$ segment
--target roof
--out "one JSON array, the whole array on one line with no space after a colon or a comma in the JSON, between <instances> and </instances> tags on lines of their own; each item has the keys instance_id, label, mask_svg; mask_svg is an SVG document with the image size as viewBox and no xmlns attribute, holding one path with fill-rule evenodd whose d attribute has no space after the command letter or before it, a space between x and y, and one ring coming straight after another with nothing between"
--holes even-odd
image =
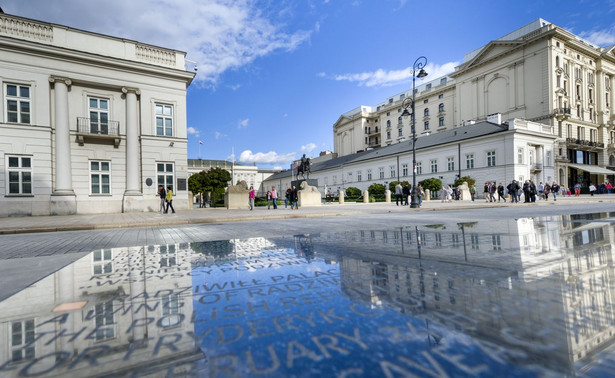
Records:
<instances>
[{"instance_id":1,"label":"roof","mask_svg":"<svg viewBox=\"0 0 615 378\"><path fill-rule=\"evenodd\" d=\"M418 137L416 143L416 149L419 150L479 137L507 131L509 126L484 121L472 125L468 125L437 133L424 136ZM412 147L411 143L400 142L392 145L348 155L317 163L312 164L311 171L315 172L329 169L336 168L342 165L357 163L392 155L397 155L412 152ZM292 170L285 170L269 177L270 180L281 179L292 175Z\"/></svg>"}]
</instances>

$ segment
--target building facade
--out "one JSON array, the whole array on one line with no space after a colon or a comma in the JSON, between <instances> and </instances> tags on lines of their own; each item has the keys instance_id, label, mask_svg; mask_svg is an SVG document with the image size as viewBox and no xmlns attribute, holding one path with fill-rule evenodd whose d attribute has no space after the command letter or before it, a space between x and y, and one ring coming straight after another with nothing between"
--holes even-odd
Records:
<instances>
[{"instance_id":1,"label":"building facade","mask_svg":"<svg viewBox=\"0 0 615 378\"><path fill-rule=\"evenodd\" d=\"M553 155L556 165L556 180L571 187L578 182L585 186L615 179L611 169L615 169L615 96L612 89L615 84L615 46L605 48L594 45L558 26L539 19L465 55L463 62L447 77L437 78L418 87L416 95L416 131L419 136L440 132L487 119L490 114L500 113L504 119L519 118L555 126L557 136ZM412 94L411 90L391 97L381 104L373 107L363 106L342 115L334 125L334 150L341 156L372 148L376 148L411 139L410 121L403 122L401 116L403 100Z\"/></svg>"},{"instance_id":2,"label":"building facade","mask_svg":"<svg viewBox=\"0 0 615 378\"><path fill-rule=\"evenodd\" d=\"M416 183L428 178L439 178L443 183L452 185L458 177L470 176L476 180L478 186L487 181L510 183L513 179L523 182L529 178L537 183L556 180L555 175L554 142L557 138L554 127L540 123L517 119L500 124L496 117L492 122L485 121L456 128L418 138L416 144ZM373 184L382 184L386 186L393 181L412 181L412 145L408 143L398 143L357 153L314 162L309 178L317 180L319 191L323 194L355 187L363 191ZM274 174L263 183L267 186L275 185L284 190L295 178L292 169Z\"/></svg>"},{"instance_id":3,"label":"building facade","mask_svg":"<svg viewBox=\"0 0 615 378\"><path fill-rule=\"evenodd\" d=\"M56 215L82 213L157 211L159 202L156 198L158 185L170 186L174 192L176 208L188 208L187 175L186 91L195 74L186 69L185 53L132 41L0 13L0 84L2 88L0 106L0 170L0 195L3 199L0 216L25 215Z\"/></svg>"}]
</instances>

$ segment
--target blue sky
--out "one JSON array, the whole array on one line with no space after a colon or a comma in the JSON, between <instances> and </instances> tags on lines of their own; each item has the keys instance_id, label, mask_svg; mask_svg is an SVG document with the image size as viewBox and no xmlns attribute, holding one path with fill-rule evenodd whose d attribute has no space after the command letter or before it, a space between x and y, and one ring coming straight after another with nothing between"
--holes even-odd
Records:
<instances>
[{"instance_id":1,"label":"blue sky","mask_svg":"<svg viewBox=\"0 0 615 378\"><path fill-rule=\"evenodd\" d=\"M236 161L266 167L285 167L304 153L308 156L317 156L320 151L333 149L332 127L341 114L361 105L374 105L411 87L410 67L419 56L427 56L428 81L449 72L462 61L465 54L538 18L542 18L602 46L615 45L615 0L597 1L458 1L359 0L110 0L104 3L78 0L0 0L0 5L7 13L186 51L188 59L197 61L199 71L187 94L188 158L232 160L233 150Z\"/></svg>"}]
</instances>

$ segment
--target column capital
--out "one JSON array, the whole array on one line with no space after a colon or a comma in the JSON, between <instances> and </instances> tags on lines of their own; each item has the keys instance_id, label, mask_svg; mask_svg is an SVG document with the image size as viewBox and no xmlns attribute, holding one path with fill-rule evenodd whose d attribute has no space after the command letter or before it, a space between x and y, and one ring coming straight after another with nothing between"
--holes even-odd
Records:
<instances>
[{"instance_id":1,"label":"column capital","mask_svg":"<svg viewBox=\"0 0 615 378\"><path fill-rule=\"evenodd\" d=\"M121 89L124 94L126 94L130 92L137 94L135 95L139 95L141 94L140 89L136 88L128 87L122 87L122 89Z\"/></svg>"},{"instance_id":2,"label":"column capital","mask_svg":"<svg viewBox=\"0 0 615 378\"><path fill-rule=\"evenodd\" d=\"M72 84L72 80L68 78L64 77L56 76L51 75L48 79L50 83L60 82L64 82L67 86L70 86Z\"/></svg>"}]
</instances>

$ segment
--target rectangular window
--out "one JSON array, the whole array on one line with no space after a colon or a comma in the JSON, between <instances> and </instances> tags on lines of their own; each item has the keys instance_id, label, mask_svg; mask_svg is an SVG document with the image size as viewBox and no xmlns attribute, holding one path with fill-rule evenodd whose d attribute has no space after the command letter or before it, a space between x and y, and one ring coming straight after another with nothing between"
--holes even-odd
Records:
<instances>
[{"instance_id":1,"label":"rectangular window","mask_svg":"<svg viewBox=\"0 0 615 378\"><path fill-rule=\"evenodd\" d=\"M110 162L106 161L90 161L91 195L99 194L103 194L107 195L111 194L110 191Z\"/></svg>"},{"instance_id":2,"label":"rectangular window","mask_svg":"<svg viewBox=\"0 0 615 378\"><path fill-rule=\"evenodd\" d=\"M24 85L8 84L5 86L6 94L6 120L10 123L17 123L30 124L30 87Z\"/></svg>"},{"instance_id":3,"label":"rectangular window","mask_svg":"<svg viewBox=\"0 0 615 378\"><path fill-rule=\"evenodd\" d=\"M406 177L407 175L408 177L408 165L409 164L406 163L402 164L402 176Z\"/></svg>"},{"instance_id":4,"label":"rectangular window","mask_svg":"<svg viewBox=\"0 0 615 378\"><path fill-rule=\"evenodd\" d=\"M473 169L474 167L474 154L467 154L466 157L466 169Z\"/></svg>"},{"instance_id":5,"label":"rectangular window","mask_svg":"<svg viewBox=\"0 0 615 378\"><path fill-rule=\"evenodd\" d=\"M173 136L173 106L169 105L157 104L155 105L156 119L156 135L161 136Z\"/></svg>"},{"instance_id":6,"label":"rectangular window","mask_svg":"<svg viewBox=\"0 0 615 378\"><path fill-rule=\"evenodd\" d=\"M396 176L396 167L394 166L390 166L390 176L391 178L395 178Z\"/></svg>"},{"instance_id":7,"label":"rectangular window","mask_svg":"<svg viewBox=\"0 0 615 378\"><path fill-rule=\"evenodd\" d=\"M92 258L93 274L96 275L112 273L113 271L113 266L112 262L113 258L113 254L111 249L105 249L103 250L97 250L92 253Z\"/></svg>"},{"instance_id":8,"label":"rectangular window","mask_svg":"<svg viewBox=\"0 0 615 378\"><path fill-rule=\"evenodd\" d=\"M7 180L6 180L8 187L6 192L10 195L32 195L32 157L28 156L12 156L6 155L6 164Z\"/></svg>"},{"instance_id":9,"label":"rectangular window","mask_svg":"<svg viewBox=\"0 0 615 378\"><path fill-rule=\"evenodd\" d=\"M441 127L445 125L444 121L444 117L440 117L439 120L439 126Z\"/></svg>"},{"instance_id":10,"label":"rectangular window","mask_svg":"<svg viewBox=\"0 0 615 378\"><path fill-rule=\"evenodd\" d=\"M438 172L437 159L430 161L431 169L431 173L436 173Z\"/></svg>"},{"instance_id":11,"label":"rectangular window","mask_svg":"<svg viewBox=\"0 0 615 378\"><path fill-rule=\"evenodd\" d=\"M448 171L454 171L455 169L455 164L454 157L448 157L447 160L447 165Z\"/></svg>"},{"instance_id":12,"label":"rectangular window","mask_svg":"<svg viewBox=\"0 0 615 378\"><path fill-rule=\"evenodd\" d=\"M425 130L429 130L429 121L425 121L424 124L424 128Z\"/></svg>"},{"instance_id":13,"label":"rectangular window","mask_svg":"<svg viewBox=\"0 0 615 378\"><path fill-rule=\"evenodd\" d=\"M421 175L422 173L422 162L417 162L416 165L416 173L417 175Z\"/></svg>"},{"instance_id":14,"label":"rectangular window","mask_svg":"<svg viewBox=\"0 0 615 378\"><path fill-rule=\"evenodd\" d=\"M387 131L387 139L391 139L391 132L389 131Z\"/></svg>"},{"instance_id":15,"label":"rectangular window","mask_svg":"<svg viewBox=\"0 0 615 378\"><path fill-rule=\"evenodd\" d=\"M34 359L35 355L35 326L33 318L28 320L18 321L13 321L11 324L11 358L13 362L17 362Z\"/></svg>"},{"instance_id":16,"label":"rectangular window","mask_svg":"<svg viewBox=\"0 0 615 378\"><path fill-rule=\"evenodd\" d=\"M547 166L552 166L551 151L546 151L545 155L546 165Z\"/></svg>"},{"instance_id":17,"label":"rectangular window","mask_svg":"<svg viewBox=\"0 0 615 378\"><path fill-rule=\"evenodd\" d=\"M160 267L169 267L177 265L177 251L175 245L171 244L172 245L160 245Z\"/></svg>"},{"instance_id":18,"label":"rectangular window","mask_svg":"<svg viewBox=\"0 0 615 378\"><path fill-rule=\"evenodd\" d=\"M373 170L369 169L367 171L367 180L370 181L372 180L372 171Z\"/></svg>"},{"instance_id":19,"label":"rectangular window","mask_svg":"<svg viewBox=\"0 0 615 378\"><path fill-rule=\"evenodd\" d=\"M109 117L108 119L109 111L109 103L107 99L95 98L89 98L89 106L90 128L90 132L93 134L99 134L108 135L109 131Z\"/></svg>"},{"instance_id":20,"label":"rectangular window","mask_svg":"<svg viewBox=\"0 0 615 378\"><path fill-rule=\"evenodd\" d=\"M115 337L115 326L113 306L113 300L105 303L95 305L95 327L96 340L105 340L110 339Z\"/></svg>"},{"instance_id":21,"label":"rectangular window","mask_svg":"<svg viewBox=\"0 0 615 378\"><path fill-rule=\"evenodd\" d=\"M518 153L517 151L518 159L518 164L523 164L524 158L523 160L524 154L524 149L522 148L518 148Z\"/></svg>"},{"instance_id":22,"label":"rectangular window","mask_svg":"<svg viewBox=\"0 0 615 378\"><path fill-rule=\"evenodd\" d=\"M471 234L471 248L474 249L479 249L480 244L479 242L479 238L478 234Z\"/></svg>"},{"instance_id":23,"label":"rectangular window","mask_svg":"<svg viewBox=\"0 0 615 378\"><path fill-rule=\"evenodd\" d=\"M492 167L496 165L496 158L495 151L491 151L487 152L487 165L488 167Z\"/></svg>"},{"instance_id":24,"label":"rectangular window","mask_svg":"<svg viewBox=\"0 0 615 378\"><path fill-rule=\"evenodd\" d=\"M400 128L398 130L398 137L404 136L403 135L403 130L404 129Z\"/></svg>"},{"instance_id":25,"label":"rectangular window","mask_svg":"<svg viewBox=\"0 0 615 378\"><path fill-rule=\"evenodd\" d=\"M500 235L492 235L492 242L493 250L500 250L502 249L501 244L501 240Z\"/></svg>"},{"instance_id":26,"label":"rectangular window","mask_svg":"<svg viewBox=\"0 0 615 378\"><path fill-rule=\"evenodd\" d=\"M380 179L384 179L385 176L384 167L379 167L379 177Z\"/></svg>"},{"instance_id":27,"label":"rectangular window","mask_svg":"<svg viewBox=\"0 0 615 378\"><path fill-rule=\"evenodd\" d=\"M360 181L358 182L362 181L362 171L357 171L357 181Z\"/></svg>"},{"instance_id":28,"label":"rectangular window","mask_svg":"<svg viewBox=\"0 0 615 378\"><path fill-rule=\"evenodd\" d=\"M174 184L173 186L174 180L174 163L157 163L157 183L159 187L161 185L165 187L165 190L168 189L169 186L175 195Z\"/></svg>"},{"instance_id":29,"label":"rectangular window","mask_svg":"<svg viewBox=\"0 0 615 378\"><path fill-rule=\"evenodd\" d=\"M333 175L332 178L332 185L337 185L337 175Z\"/></svg>"},{"instance_id":30,"label":"rectangular window","mask_svg":"<svg viewBox=\"0 0 615 378\"><path fill-rule=\"evenodd\" d=\"M167 328L177 326L180 322L182 318L179 316L180 311L180 307L179 294L168 294L162 296L161 302L162 308L162 317L160 320L160 324L163 328Z\"/></svg>"}]
</instances>

